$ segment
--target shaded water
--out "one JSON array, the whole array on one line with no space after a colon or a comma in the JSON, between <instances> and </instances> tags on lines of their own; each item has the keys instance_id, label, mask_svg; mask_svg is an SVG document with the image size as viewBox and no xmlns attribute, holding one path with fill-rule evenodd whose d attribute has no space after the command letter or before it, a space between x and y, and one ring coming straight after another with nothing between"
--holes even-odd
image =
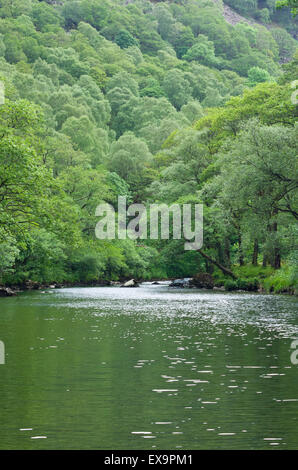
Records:
<instances>
[{"instance_id":1,"label":"shaded water","mask_svg":"<svg viewBox=\"0 0 298 470\"><path fill-rule=\"evenodd\" d=\"M26 293L14 298L0 299L0 339L5 343L6 364L0 366L0 449L273 449L298 449L298 366L290 362L292 340L298 337L297 300L293 297L171 289L166 286L144 286L137 288L78 288Z\"/></svg>"}]
</instances>

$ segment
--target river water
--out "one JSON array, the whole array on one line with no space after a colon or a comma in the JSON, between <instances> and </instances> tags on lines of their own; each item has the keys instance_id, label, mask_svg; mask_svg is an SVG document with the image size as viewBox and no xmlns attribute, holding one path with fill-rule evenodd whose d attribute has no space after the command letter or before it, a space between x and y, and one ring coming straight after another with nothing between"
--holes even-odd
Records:
<instances>
[{"instance_id":1,"label":"river water","mask_svg":"<svg viewBox=\"0 0 298 470\"><path fill-rule=\"evenodd\" d=\"M0 366L0 449L171 449L298 449L298 366L291 363L291 342L298 337L297 299L293 297L242 293L227 293L198 290L171 289L167 286L143 285L139 288L72 288L24 293L17 297L0 299L0 339L5 345L5 364Z\"/></svg>"}]
</instances>

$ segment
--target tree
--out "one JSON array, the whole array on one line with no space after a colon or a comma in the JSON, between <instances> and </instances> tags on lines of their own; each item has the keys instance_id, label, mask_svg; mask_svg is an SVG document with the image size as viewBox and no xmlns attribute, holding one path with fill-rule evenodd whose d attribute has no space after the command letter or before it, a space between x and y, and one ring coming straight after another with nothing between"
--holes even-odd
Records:
<instances>
[{"instance_id":1,"label":"tree","mask_svg":"<svg viewBox=\"0 0 298 470\"><path fill-rule=\"evenodd\" d=\"M286 214L291 218L297 219L297 192L298 182L295 169L295 155L297 151L297 137L298 127L288 128L278 125L269 127L260 125L258 121L252 120L246 126L229 151L222 156L219 163L221 168L220 185L222 187L220 199L229 200L232 207L240 203L244 211L244 217L250 218L250 213L254 214L265 224L267 245L270 246L269 260L273 267L279 268L281 263L281 248L282 240L278 227L280 219Z\"/></svg>"},{"instance_id":2,"label":"tree","mask_svg":"<svg viewBox=\"0 0 298 470\"><path fill-rule=\"evenodd\" d=\"M251 87L263 82L270 81L271 78L269 74L266 70L262 69L259 67L252 67L248 72L248 85Z\"/></svg>"},{"instance_id":3,"label":"tree","mask_svg":"<svg viewBox=\"0 0 298 470\"><path fill-rule=\"evenodd\" d=\"M165 93L171 103L179 110L183 105L187 103L191 96L191 90L188 81L184 77L183 72L177 69L173 69L169 71L165 75L162 86Z\"/></svg>"},{"instance_id":4,"label":"tree","mask_svg":"<svg viewBox=\"0 0 298 470\"><path fill-rule=\"evenodd\" d=\"M278 2L277 0L276 7L278 8L282 8L286 7L287 8L291 8L292 15L295 17L298 13L298 5L297 0L279 0Z\"/></svg>"},{"instance_id":5,"label":"tree","mask_svg":"<svg viewBox=\"0 0 298 470\"><path fill-rule=\"evenodd\" d=\"M33 5L31 12L31 17L36 27L40 31L46 31L49 26L52 25L58 26L61 22L61 18L59 14L55 10L52 6L49 5L44 2L40 2L40 3Z\"/></svg>"},{"instance_id":6,"label":"tree","mask_svg":"<svg viewBox=\"0 0 298 470\"><path fill-rule=\"evenodd\" d=\"M292 59L296 50L297 46L296 42L293 38L288 32L281 28L272 28L271 33L273 37L277 43L279 48L279 56L281 60L281 61L285 62Z\"/></svg>"},{"instance_id":7,"label":"tree","mask_svg":"<svg viewBox=\"0 0 298 470\"><path fill-rule=\"evenodd\" d=\"M137 199L139 198L144 186L149 182L146 181L147 175L146 166L148 165L152 157L145 142L142 140L137 138L131 133L126 133L111 145L110 156L108 163L108 167L111 171L115 172L124 180L129 184L130 188L134 193L134 197Z\"/></svg>"},{"instance_id":8,"label":"tree","mask_svg":"<svg viewBox=\"0 0 298 470\"><path fill-rule=\"evenodd\" d=\"M24 227L37 224L40 216L43 212L41 197L47 195L47 189L51 179L47 169L42 167L40 158L36 153L33 145L34 141L30 135L38 129L40 109L23 100L12 104L8 99L5 104L0 107L0 132L1 136L0 145L0 227L9 234L20 233Z\"/></svg>"},{"instance_id":9,"label":"tree","mask_svg":"<svg viewBox=\"0 0 298 470\"><path fill-rule=\"evenodd\" d=\"M13 267L15 263L16 258L20 252L16 245L17 244L16 239L8 235L2 229L0 232L0 281L2 281L4 275L9 272L13 270Z\"/></svg>"},{"instance_id":10,"label":"tree","mask_svg":"<svg viewBox=\"0 0 298 470\"><path fill-rule=\"evenodd\" d=\"M115 42L123 49L125 49L132 46L138 46L138 43L134 37L127 31L122 29L116 34L115 38Z\"/></svg>"},{"instance_id":11,"label":"tree","mask_svg":"<svg viewBox=\"0 0 298 470\"><path fill-rule=\"evenodd\" d=\"M191 61L195 60L204 65L214 66L218 64L218 60L215 56L214 49L214 45L212 41L208 41L207 35L200 34L195 41L194 45L191 47L183 57L184 60Z\"/></svg>"},{"instance_id":12,"label":"tree","mask_svg":"<svg viewBox=\"0 0 298 470\"><path fill-rule=\"evenodd\" d=\"M197 101L193 100L182 106L181 111L187 118L188 119L190 123L192 123L197 120L203 116L203 110L201 105L199 101Z\"/></svg>"},{"instance_id":13,"label":"tree","mask_svg":"<svg viewBox=\"0 0 298 470\"><path fill-rule=\"evenodd\" d=\"M177 32L176 37L174 37L171 41L175 49L178 58L181 59L193 45L195 41L195 38L193 33L190 27L182 27L181 30Z\"/></svg>"}]
</instances>

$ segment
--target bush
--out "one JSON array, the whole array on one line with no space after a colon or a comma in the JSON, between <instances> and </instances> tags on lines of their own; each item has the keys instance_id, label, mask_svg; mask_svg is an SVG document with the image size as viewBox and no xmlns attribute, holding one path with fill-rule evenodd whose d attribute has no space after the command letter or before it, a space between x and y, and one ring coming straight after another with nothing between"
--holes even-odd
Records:
<instances>
[{"instance_id":1,"label":"bush","mask_svg":"<svg viewBox=\"0 0 298 470\"><path fill-rule=\"evenodd\" d=\"M262 265L256 266L255 266L251 264L247 264L244 266L238 266L233 269L236 275L239 279L244 279L248 280L253 279L260 279L258 280L264 279L268 277L274 273L274 268L270 267L271 266L266 267L260 266Z\"/></svg>"},{"instance_id":2,"label":"bush","mask_svg":"<svg viewBox=\"0 0 298 470\"><path fill-rule=\"evenodd\" d=\"M259 287L259 283L257 279L255 278L251 279L238 279L237 281L238 289L248 291L257 291Z\"/></svg>"},{"instance_id":3,"label":"bush","mask_svg":"<svg viewBox=\"0 0 298 470\"><path fill-rule=\"evenodd\" d=\"M238 286L236 281L230 280L226 280L224 283L225 290L228 291L233 291L238 289Z\"/></svg>"},{"instance_id":4,"label":"bush","mask_svg":"<svg viewBox=\"0 0 298 470\"><path fill-rule=\"evenodd\" d=\"M297 277L298 279L297 272L297 267L289 265L291 266L283 266L280 270L276 271L273 275L266 279L265 279L263 284L265 289L269 292L279 293L286 292L293 293L297 290L298 286Z\"/></svg>"}]
</instances>

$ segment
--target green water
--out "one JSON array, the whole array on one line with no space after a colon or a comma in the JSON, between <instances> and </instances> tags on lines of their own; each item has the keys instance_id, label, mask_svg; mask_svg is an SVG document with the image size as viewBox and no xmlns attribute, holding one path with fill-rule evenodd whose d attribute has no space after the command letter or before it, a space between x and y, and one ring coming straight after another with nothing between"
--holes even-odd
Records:
<instances>
[{"instance_id":1,"label":"green water","mask_svg":"<svg viewBox=\"0 0 298 470\"><path fill-rule=\"evenodd\" d=\"M138 288L78 288L26 293L14 298L0 299L0 339L5 343L6 363L0 366L0 449L7 449L279 449L298 449L298 366L291 363L291 341L298 337L297 301L294 297L184 290L172 290L166 286L145 286Z\"/></svg>"}]
</instances>

